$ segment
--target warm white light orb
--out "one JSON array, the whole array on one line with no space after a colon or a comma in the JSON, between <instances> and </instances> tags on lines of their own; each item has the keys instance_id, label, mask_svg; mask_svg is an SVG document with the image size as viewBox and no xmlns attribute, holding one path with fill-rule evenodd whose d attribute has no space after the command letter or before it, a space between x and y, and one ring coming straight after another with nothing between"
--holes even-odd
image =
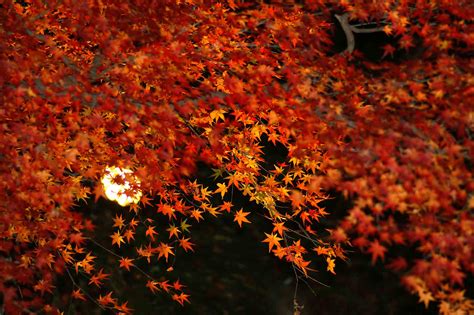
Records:
<instances>
[{"instance_id":1,"label":"warm white light orb","mask_svg":"<svg viewBox=\"0 0 474 315\"><path fill-rule=\"evenodd\" d=\"M128 175L126 178L125 174L130 174L134 173L129 169L116 167L106 167L106 174L102 177L101 182L104 188L105 193L106 197L110 200L115 201L120 205L124 207L132 203L138 203L142 195L141 191L136 189L132 190L130 183L127 179L133 179L135 185L139 185L140 183L138 179L134 176ZM117 183L117 178L121 178L120 183Z\"/></svg>"}]
</instances>

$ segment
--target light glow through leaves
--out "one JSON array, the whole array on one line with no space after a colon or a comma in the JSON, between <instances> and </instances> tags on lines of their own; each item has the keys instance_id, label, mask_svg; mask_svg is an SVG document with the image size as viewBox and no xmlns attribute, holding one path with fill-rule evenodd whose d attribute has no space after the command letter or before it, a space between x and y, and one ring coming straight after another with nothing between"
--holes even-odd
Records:
<instances>
[{"instance_id":1,"label":"light glow through leaves","mask_svg":"<svg viewBox=\"0 0 474 315\"><path fill-rule=\"evenodd\" d=\"M141 191L133 188L129 181L130 177L134 179L134 185L139 185L140 181L134 176L126 175L127 174L132 174L133 172L129 169L125 168L113 167L106 167L106 174L102 177L101 182L104 188L105 196L112 201L116 201L120 206L124 207L130 204L139 202L142 195Z\"/></svg>"}]
</instances>

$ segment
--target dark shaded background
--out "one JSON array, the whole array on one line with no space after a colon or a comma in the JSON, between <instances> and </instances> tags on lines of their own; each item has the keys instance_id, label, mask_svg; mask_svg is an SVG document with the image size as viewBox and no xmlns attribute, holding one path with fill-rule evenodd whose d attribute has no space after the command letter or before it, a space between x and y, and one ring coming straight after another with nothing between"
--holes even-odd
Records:
<instances>
[{"instance_id":1,"label":"dark shaded background","mask_svg":"<svg viewBox=\"0 0 474 315\"><path fill-rule=\"evenodd\" d=\"M290 265L268 253L268 245L261 242L265 237L263 233L272 231L271 222L259 215L253 204L246 204L244 198L233 202L245 206L246 211L252 211L248 218L253 222L240 228L229 213L216 218L207 215L199 224L189 220L192 240L195 244L195 253L178 250L176 257L166 265L162 259L159 264L154 256L151 266L145 262L136 264L158 280L168 279L172 281L178 279L186 285L185 292L191 295L189 304L182 306L175 302L165 293L152 294L145 286L147 278L136 270L128 272L118 268L118 259L98 246L93 246L98 257L97 262L107 267L106 272L111 274L111 280L105 284L122 301L127 300L136 314L293 314L293 299L297 280ZM350 249L348 262L336 261L336 276L325 271L326 262L315 260L311 266L321 271L314 273L314 278L327 285L327 287L310 280L306 283L299 281L297 293L297 302L304 307L301 314L437 314L436 307L432 302L428 310L399 285L398 277L379 264L372 267L369 256ZM102 199L97 203L91 202L78 208L92 218L97 227L93 239L110 249L110 237L115 213L122 213L127 218L130 214L127 210L111 202ZM57 286L57 293L64 293L61 303L66 314L109 314L90 302L71 301L68 296L72 287L70 279L66 277ZM349 204L340 195L327 202L325 206L333 213L321 222L321 227L330 227L342 217ZM155 211L149 215L155 219L158 226L159 237L167 238L166 225L168 219ZM101 291L87 285L85 277L80 276L75 279L94 296L108 292L105 288ZM123 246L119 249L114 246L114 252L120 255L135 257L135 248ZM174 270L169 272L165 269L172 264Z\"/></svg>"}]
</instances>

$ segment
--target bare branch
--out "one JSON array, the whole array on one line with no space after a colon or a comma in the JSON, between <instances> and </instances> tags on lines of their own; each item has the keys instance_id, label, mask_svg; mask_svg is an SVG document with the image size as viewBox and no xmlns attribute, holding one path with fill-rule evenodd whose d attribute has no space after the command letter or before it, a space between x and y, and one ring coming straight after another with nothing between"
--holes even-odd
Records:
<instances>
[{"instance_id":1,"label":"bare branch","mask_svg":"<svg viewBox=\"0 0 474 315\"><path fill-rule=\"evenodd\" d=\"M339 21L344 32L346 36L347 43L347 47L345 51L347 51L350 53L352 53L355 47L355 41L354 36L348 21L348 15L346 12L345 14L341 15L336 14L335 16L338 21Z\"/></svg>"},{"instance_id":2,"label":"bare branch","mask_svg":"<svg viewBox=\"0 0 474 315\"><path fill-rule=\"evenodd\" d=\"M344 32L346 36L347 43L347 47L345 51L352 53L355 47L355 40L353 32L354 33L369 33L380 32L384 30L384 27L366 28L359 28L355 26L349 24L348 17L348 13L344 13L346 14L340 15L336 14L335 16L338 21L339 21Z\"/></svg>"}]
</instances>

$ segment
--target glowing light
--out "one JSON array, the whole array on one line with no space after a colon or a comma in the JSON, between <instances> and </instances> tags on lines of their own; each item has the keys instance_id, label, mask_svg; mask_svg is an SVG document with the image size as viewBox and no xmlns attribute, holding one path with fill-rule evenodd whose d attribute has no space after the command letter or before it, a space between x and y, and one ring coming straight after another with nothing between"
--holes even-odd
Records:
<instances>
[{"instance_id":1,"label":"glowing light","mask_svg":"<svg viewBox=\"0 0 474 315\"><path fill-rule=\"evenodd\" d=\"M142 195L141 191L132 186L128 180L133 180L133 185L139 186L140 182L135 176L129 174L133 173L130 169L114 167L106 167L106 174L102 177L101 182L104 188L105 194L108 199L116 202L123 207L128 205L132 203L138 203Z\"/></svg>"}]
</instances>

